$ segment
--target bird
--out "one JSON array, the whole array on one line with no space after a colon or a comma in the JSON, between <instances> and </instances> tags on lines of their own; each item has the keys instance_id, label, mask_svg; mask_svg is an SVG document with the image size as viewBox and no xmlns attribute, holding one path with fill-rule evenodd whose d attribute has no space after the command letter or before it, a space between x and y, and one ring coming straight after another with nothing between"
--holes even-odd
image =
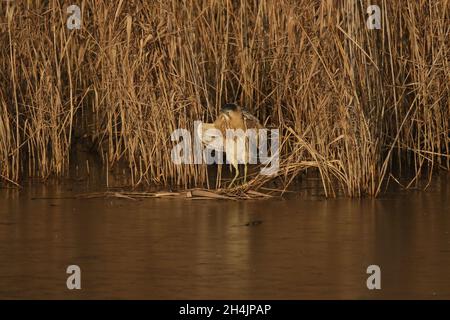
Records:
<instances>
[{"instance_id":1,"label":"bird","mask_svg":"<svg viewBox=\"0 0 450 320\"><path fill-rule=\"evenodd\" d=\"M238 135L234 136L235 141L227 141L231 138L228 138L226 133L227 129L241 130L245 133L249 129L256 129L256 140L258 137L258 130L263 129L263 127L257 118L250 113L245 109L234 103L226 103L222 107L218 116L213 123L203 123L198 129L198 133L202 142L207 146L221 152L225 151L228 160L236 172L234 177L229 186L232 186L239 175L239 163L244 163L244 183L246 183L247 171L247 167L251 150L249 150L248 137L247 135ZM223 139L218 140L216 135L207 134L209 129L216 129L220 131ZM235 150L238 145L244 146L244 150Z\"/></svg>"}]
</instances>

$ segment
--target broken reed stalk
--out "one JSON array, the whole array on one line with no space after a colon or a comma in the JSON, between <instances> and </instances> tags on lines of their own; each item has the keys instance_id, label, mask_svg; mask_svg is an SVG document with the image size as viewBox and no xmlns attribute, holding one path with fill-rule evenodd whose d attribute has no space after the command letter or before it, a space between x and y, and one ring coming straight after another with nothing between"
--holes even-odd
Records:
<instances>
[{"instance_id":1,"label":"broken reed stalk","mask_svg":"<svg viewBox=\"0 0 450 320\"><path fill-rule=\"evenodd\" d=\"M348 196L377 195L388 175L404 176L409 170L415 174L410 183L416 183L418 177L435 169L450 169L449 121L450 117L449 87L450 13L448 0L400 1L372 1L252 0L239 2L227 0L147 1L124 2L84 0L80 2L82 25L81 30L67 30L66 6L55 0L54 1L0 2L0 172L2 180L17 183L22 177L37 176L45 179L51 175L64 176L68 170L71 147L81 139L88 140L91 145L111 168L121 162L126 163L134 184L175 184L185 188L208 185L208 169L205 164L175 165L169 156L173 145L169 135L176 128L191 129L195 120L212 120L224 102L235 101L246 107L262 121L282 129L281 174L286 187L307 167L319 171L325 193L330 196L335 194L335 182ZM379 4L382 13L381 30L366 29L366 10L369 4ZM274 177L257 176L248 186L259 187Z\"/></svg>"},{"instance_id":2,"label":"broken reed stalk","mask_svg":"<svg viewBox=\"0 0 450 320\"><path fill-rule=\"evenodd\" d=\"M34 200L63 199L85 199L108 198L112 198L130 200L136 200L145 198L172 199L204 200L256 200L269 199L273 197L271 194L259 192L254 190L249 190L245 192L233 192L229 190L221 189L223 190L211 190L196 188L192 189L189 189L177 192L169 191L147 192L113 191L85 193L70 196L56 197L35 197L31 199Z\"/></svg>"}]
</instances>

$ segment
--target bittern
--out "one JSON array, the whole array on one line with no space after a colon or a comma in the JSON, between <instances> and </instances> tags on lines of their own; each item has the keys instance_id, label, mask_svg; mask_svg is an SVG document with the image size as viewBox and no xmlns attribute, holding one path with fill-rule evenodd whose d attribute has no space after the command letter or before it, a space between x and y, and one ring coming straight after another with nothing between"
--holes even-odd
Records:
<instances>
[{"instance_id":1,"label":"bittern","mask_svg":"<svg viewBox=\"0 0 450 320\"><path fill-rule=\"evenodd\" d=\"M263 128L258 119L247 111L236 104L232 103L227 103L222 108L216 120L212 123L203 123L198 133L202 142L208 146L220 152L225 151L229 163L234 167L236 172L234 177L230 184L230 187L239 176L239 163L244 163L244 183L246 182L247 172L247 166L249 159L248 136L240 134L233 136L233 141L229 141L230 137L226 133L227 129L242 130L241 133L247 131L247 129L255 129L257 134L259 129ZM209 129L218 129L225 138L221 140L225 147L223 151L222 145L218 145L214 140L218 137L208 134ZM244 150L236 150L237 145L244 146Z\"/></svg>"}]
</instances>

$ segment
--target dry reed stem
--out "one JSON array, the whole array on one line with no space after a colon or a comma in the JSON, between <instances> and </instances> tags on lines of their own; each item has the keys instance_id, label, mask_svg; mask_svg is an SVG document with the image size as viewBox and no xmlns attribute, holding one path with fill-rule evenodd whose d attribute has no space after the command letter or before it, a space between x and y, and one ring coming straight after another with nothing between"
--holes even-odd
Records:
<instances>
[{"instance_id":1,"label":"dry reed stem","mask_svg":"<svg viewBox=\"0 0 450 320\"><path fill-rule=\"evenodd\" d=\"M228 0L144 1L81 0L82 26L81 30L67 30L66 2L33 0L21 2L1 2L0 29L0 173L2 180L16 182L33 175L45 179L52 175L63 176L68 173L71 148L81 140L86 141L104 158L104 165L112 168L122 162L126 165L133 185L174 184L186 189L196 186L212 186L208 180L208 168L205 164L175 165L169 156L173 145L169 134L176 128L192 128L194 120L212 120L223 103L233 100L245 106L263 122L282 130L281 165L279 175L285 182L284 189L308 167L319 171L325 194L333 196L338 188L349 196L376 195L393 172L400 177L413 172L412 184L417 184L420 176L431 175L434 169L450 169L450 63L450 6L448 0L398 1L374 1L251 0L239 2ZM366 29L366 9L369 4L378 4L382 11L382 30ZM257 189L274 178L257 176L247 185L236 189Z\"/></svg>"}]
</instances>

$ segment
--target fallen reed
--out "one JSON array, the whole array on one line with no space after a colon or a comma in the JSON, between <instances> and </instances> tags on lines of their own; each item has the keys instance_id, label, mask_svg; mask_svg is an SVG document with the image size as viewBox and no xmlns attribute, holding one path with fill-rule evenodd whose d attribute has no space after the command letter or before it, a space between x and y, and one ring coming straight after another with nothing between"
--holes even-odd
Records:
<instances>
[{"instance_id":1,"label":"fallen reed","mask_svg":"<svg viewBox=\"0 0 450 320\"><path fill-rule=\"evenodd\" d=\"M78 141L88 142L93 150L103 157L104 166L110 168L124 162L134 185L175 184L183 188L208 185L208 168L205 164L175 165L169 156L173 145L169 134L177 128L191 129L195 120L212 120L224 102L237 102L246 107L263 122L281 130L280 177L285 188L306 169L318 171L326 194L332 196L338 188L349 196L376 195L389 180L393 181L412 174L409 185L439 169L450 170L450 104L449 100L450 74L450 4L448 0L391 1L313 0L179 0L130 1L82 0L77 3L81 10L81 29L68 30L66 22L69 16L66 9L72 1L0 1L0 180L5 183L18 183L21 179L32 176L43 178L66 175L73 158L70 151ZM377 4L381 9L381 30L369 30L366 26L368 4ZM257 176L246 187L257 189L275 177Z\"/></svg>"}]
</instances>

